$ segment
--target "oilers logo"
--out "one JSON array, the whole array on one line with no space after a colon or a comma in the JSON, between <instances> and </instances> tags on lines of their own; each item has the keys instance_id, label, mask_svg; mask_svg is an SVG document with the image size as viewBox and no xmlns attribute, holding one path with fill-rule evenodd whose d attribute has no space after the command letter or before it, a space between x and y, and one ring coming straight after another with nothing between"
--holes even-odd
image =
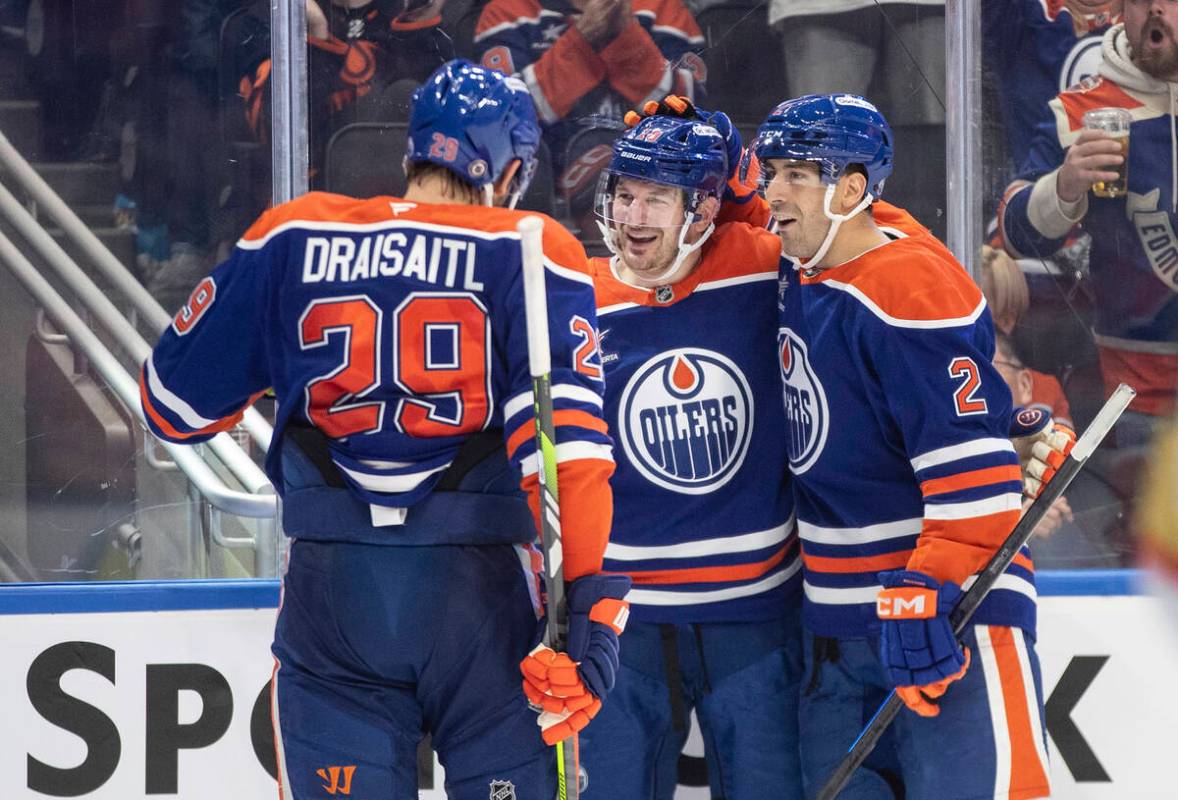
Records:
<instances>
[{"instance_id":1,"label":"oilers logo","mask_svg":"<svg viewBox=\"0 0 1178 800\"><path fill-rule=\"evenodd\" d=\"M829 431L830 419L829 409L822 386L808 361L806 344L788 328L780 328L778 337L779 364L783 381L784 401L788 432L788 453L791 472L800 475L809 469L821 454Z\"/></svg>"},{"instance_id":2,"label":"oilers logo","mask_svg":"<svg viewBox=\"0 0 1178 800\"><path fill-rule=\"evenodd\" d=\"M745 377L731 360L713 351L693 348L681 348L663 352L645 362L630 378L620 399L617 428L628 459L643 476L660 487L686 494L705 494L725 485L739 469L748 451L754 416L753 397Z\"/></svg>"}]
</instances>

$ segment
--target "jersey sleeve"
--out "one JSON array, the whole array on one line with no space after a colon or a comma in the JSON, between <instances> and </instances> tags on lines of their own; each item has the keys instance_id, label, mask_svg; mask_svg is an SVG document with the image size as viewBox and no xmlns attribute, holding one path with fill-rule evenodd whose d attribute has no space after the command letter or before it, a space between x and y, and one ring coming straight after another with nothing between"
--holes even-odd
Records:
<instances>
[{"instance_id":1,"label":"jersey sleeve","mask_svg":"<svg viewBox=\"0 0 1178 800\"><path fill-rule=\"evenodd\" d=\"M593 286L584 251L571 235L549 220L544 234L551 362L551 388L566 581L600 571L612 518L612 496L608 482L614 470L612 443L603 415L604 380L599 350ZM539 496L533 399L529 369L522 280L515 280L508 296L513 308L507 346L512 358L509 367L512 392L504 407L504 431L509 459L521 470L523 487L539 523Z\"/></svg>"},{"instance_id":2,"label":"jersey sleeve","mask_svg":"<svg viewBox=\"0 0 1178 800\"><path fill-rule=\"evenodd\" d=\"M540 20L529 18L513 12L510 2L489 3L479 18L474 41L482 66L519 76L526 83L533 98L541 122L547 125L557 122L568 114L579 100L595 88L606 78L606 67L599 55L575 27L570 26L537 59L533 50L533 40L528 37L528 28L540 25Z\"/></svg>"},{"instance_id":3,"label":"jersey sleeve","mask_svg":"<svg viewBox=\"0 0 1178 800\"><path fill-rule=\"evenodd\" d=\"M1007 434L1012 404L1010 391L991 363L994 333L985 307L974 322L942 327L902 327L873 320L861 330L860 349L881 383L886 413L891 416L902 440L895 443L905 450L923 497L924 511L921 532L906 568L960 584L986 564L1017 522L1021 509L1021 478L1017 457Z\"/></svg>"},{"instance_id":4,"label":"jersey sleeve","mask_svg":"<svg viewBox=\"0 0 1178 800\"><path fill-rule=\"evenodd\" d=\"M707 68L696 52L704 46L703 35L690 11L678 0L662 0L652 5L641 3L634 5L634 19L600 52L611 88L637 108L649 100L659 101L669 94L683 95L697 101L703 96Z\"/></svg>"},{"instance_id":5,"label":"jersey sleeve","mask_svg":"<svg viewBox=\"0 0 1178 800\"><path fill-rule=\"evenodd\" d=\"M1059 132L1068 128L1065 110L1057 97L1049 104L1052 112L1037 125L1027 159L1016 178L1007 188L999 205L999 229L1005 249L1015 257L1046 257L1057 251L1086 212L1086 196L1070 207L1060 201L1056 193L1057 175L1066 155Z\"/></svg>"},{"instance_id":6,"label":"jersey sleeve","mask_svg":"<svg viewBox=\"0 0 1178 800\"><path fill-rule=\"evenodd\" d=\"M187 302L180 310L140 369L141 404L150 429L157 437L174 442L193 444L202 442L238 423L245 409L271 385L262 315L265 306L263 288L268 278L268 261L276 256L283 243L272 239L265 247L255 248L244 238L226 260L196 286Z\"/></svg>"}]
</instances>

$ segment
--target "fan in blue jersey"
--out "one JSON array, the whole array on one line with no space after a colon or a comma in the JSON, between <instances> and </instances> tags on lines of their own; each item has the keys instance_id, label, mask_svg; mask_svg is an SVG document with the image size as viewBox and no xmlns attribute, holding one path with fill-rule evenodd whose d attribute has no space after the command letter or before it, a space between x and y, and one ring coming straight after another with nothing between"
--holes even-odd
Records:
<instances>
[{"instance_id":1,"label":"fan in blue jersey","mask_svg":"<svg viewBox=\"0 0 1178 800\"><path fill-rule=\"evenodd\" d=\"M802 765L808 793L817 792L887 693L894 688L915 714L903 713L840 798L1044 797L1049 794L1041 683L1035 648L1035 591L1032 561L1025 549L999 580L959 643L948 622L948 611L1020 517L1021 479L1017 456L1008 437L1011 393L992 365L994 329L981 292L944 246L907 215L892 225L876 217L877 202L892 168L893 135L883 116L865 98L843 95L812 95L782 103L770 113L754 144L764 192L786 256L780 279L779 361L785 395L797 517L803 552L805 647L811 673L801 700Z\"/></svg>"},{"instance_id":2,"label":"fan in blue jersey","mask_svg":"<svg viewBox=\"0 0 1178 800\"><path fill-rule=\"evenodd\" d=\"M786 457L786 440L775 345L778 240L762 227L717 218L738 219L748 206L725 198L731 167L739 161L740 142L726 116L697 112L682 98L668 98L668 105L624 134L615 144L596 199L599 218L614 256L593 260L606 387L605 414L615 438L614 519L604 567L631 576L631 619L623 636L618 680L609 702L582 736L582 757L591 778L585 798L667 800L674 794L678 763L694 711L702 735L712 796L729 798L801 798L801 776L797 753L797 695L802 673L800 630L800 567Z\"/></svg>"},{"instance_id":3,"label":"fan in blue jersey","mask_svg":"<svg viewBox=\"0 0 1178 800\"><path fill-rule=\"evenodd\" d=\"M539 719L520 693L520 665L540 639L539 553L534 549L537 469L517 223L524 213L505 208L525 187L540 135L531 100L522 82L457 60L441 67L413 96L406 197L350 198L316 192L268 211L247 231L228 260L199 285L145 363L141 377L144 412L155 435L177 442L200 443L231 425L254 395L272 386L279 404L266 469L283 501L283 530L293 539L274 641L273 713L282 796L296 800L338 793L367 799L417 796L417 746L426 731L445 768L448 797L481 800L506 785L522 800L551 800L556 791L555 759L546 742L584 728L613 684L627 578L599 574L611 516L612 447L602 415L601 371L583 355L596 338L594 295L584 251L569 233L550 218L544 228L558 468L563 516L564 563L571 609L570 652L555 660L581 665L546 677L561 698L546 697Z\"/></svg>"}]
</instances>

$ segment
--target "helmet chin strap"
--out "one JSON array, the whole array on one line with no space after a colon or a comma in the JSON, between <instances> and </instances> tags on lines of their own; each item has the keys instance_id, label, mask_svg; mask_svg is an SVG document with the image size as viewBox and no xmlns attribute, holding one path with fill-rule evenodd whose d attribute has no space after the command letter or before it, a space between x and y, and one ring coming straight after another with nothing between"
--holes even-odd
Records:
<instances>
[{"instance_id":1,"label":"helmet chin strap","mask_svg":"<svg viewBox=\"0 0 1178 800\"><path fill-rule=\"evenodd\" d=\"M648 277L644 275L644 280L652 281L657 284L673 275L681 266L685 259L700 248L709 238L715 230L714 222L710 223L698 240L690 244L685 244L687 233L695 215L692 211L685 211L684 216L684 222L679 233L677 245L677 254L668 267L657 275ZM616 234L606 225L598 219L597 224L603 235L604 243L614 257L620 259L621 255L617 246Z\"/></svg>"},{"instance_id":2,"label":"helmet chin strap","mask_svg":"<svg viewBox=\"0 0 1178 800\"><path fill-rule=\"evenodd\" d=\"M486 183L481 186L482 202L482 206L490 207L494 205L493 187L491 183ZM511 207L514 208L514 194Z\"/></svg>"},{"instance_id":3,"label":"helmet chin strap","mask_svg":"<svg viewBox=\"0 0 1178 800\"><path fill-rule=\"evenodd\" d=\"M783 251L783 255L792 261L795 270L803 269L808 264L818 264L826 254L833 242L841 225L861 212L870 204L873 199L871 193L865 193L861 201L847 214L835 214L831 209L831 204L837 185L833 183L827 185L824 196L823 207L824 214L831 222L829 229L822 243L814 255L804 261Z\"/></svg>"}]
</instances>

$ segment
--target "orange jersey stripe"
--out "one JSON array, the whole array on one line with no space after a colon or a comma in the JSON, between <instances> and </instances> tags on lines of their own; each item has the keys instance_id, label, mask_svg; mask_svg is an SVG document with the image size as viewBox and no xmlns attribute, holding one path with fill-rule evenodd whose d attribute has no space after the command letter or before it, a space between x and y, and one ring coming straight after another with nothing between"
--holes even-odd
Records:
<instances>
[{"instance_id":1,"label":"orange jersey stripe","mask_svg":"<svg viewBox=\"0 0 1178 800\"><path fill-rule=\"evenodd\" d=\"M563 425L574 426L596 431L604 434L608 433L608 426L604 421L587 412L575 409L553 411L553 426L558 428ZM509 437L506 446L508 457L512 457L517 449L524 443L535 436L535 420L530 419L518 427Z\"/></svg>"},{"instance_id":2,"label":"orange jersey stripe","mask_svg":"<svg viewBox=\"0 0 1178 800\"><path fill-rule=\"evenodd\" d=\"M1144 104L1107 79L1099 77L1090 86L1084 82L1063 92L1057 97L1066 115L1069 130L1075 131L1083 127L1082 118L1086 111L1103 107L1114 107L1129 110L1141 108Z\"/></svg>"},{"instance_id":3,"label":"orange jersey stripe","mask_svg":"<svg viewBox=\"0 0 1178 800\"><path fill-rule=\"evenodd\" d=\"M560 463L557 467L561 514L565 581L571 581L588 574L601 572L605 548L612 521L613 507L612 494L608 481L615 468L614 462L600 459L580 459ZM539 530L540 519L538 475L534 473L521 480L521 488L527 493L528 501Z\"/></svg>"},{"instance_id":4,"label":"orange jersey stripe","mask_svg":"<svg viewBox=\"0 0 1178 800\"><path fill-rule=\"evenodd\" d=\"M926 573L943 582L947 580L960 584L986 564L1018 521L1021 512L1012 510L983 516L957 520L925 520L922 533L908 563L909 569Z\"/></svg>"},{"instance_id":5,"label":"orange jersey stripe","mask_svg":"<svg viewBox=\"0 0 1178 800\"><path fill-rule=\"evenodd\" d=\"M1031 676L1023 674L1014 640L1015 632L1011 627L988 626L993 652L998 669L1010 743L1010 769L1009 800L1017 800L1041 797L1049 782L1039 758L1028 706L1026 685L1032 680Z\"/></svg>"},{"instance_id":6,"label":"orange jersey stripe","mask_svg":"<svg viewBox=\"0 0 1178 800\"><path fill-rule=\"evenodd\" d=\"M940 478L931 479L921 482L921 489L924 497L967 489L1002 482L1021 482L1022 477L1020 468L1016 465L1004 465L960 473Z\"/></svg>"},{"instance_id":7,"label":"orange jersey stripe","mask_svg":"<svg viewBox=\"0 0 1178 800\"><path fill-rule=\"evenodd\" d=\"M759 562L739 565L632 572L628 573L635 584L715 583L754 579L762 576L778 565L784 559L789 548L786 546L769 558Z\"/></svg>"},{"instance_id":8,"label":"orange jersey stripe","mask_svg":"<svg viewBox=\"0 0 1178 800\"><path fill-rule=\"evenodd\" d=\"M912 552L908 550L872 556L840 558L815 556L805 553L803 547L803 557L806 568L814 572L835 573L844 573L875 572L902 569L906 566Z\"/></svg>"}]
</instances>

